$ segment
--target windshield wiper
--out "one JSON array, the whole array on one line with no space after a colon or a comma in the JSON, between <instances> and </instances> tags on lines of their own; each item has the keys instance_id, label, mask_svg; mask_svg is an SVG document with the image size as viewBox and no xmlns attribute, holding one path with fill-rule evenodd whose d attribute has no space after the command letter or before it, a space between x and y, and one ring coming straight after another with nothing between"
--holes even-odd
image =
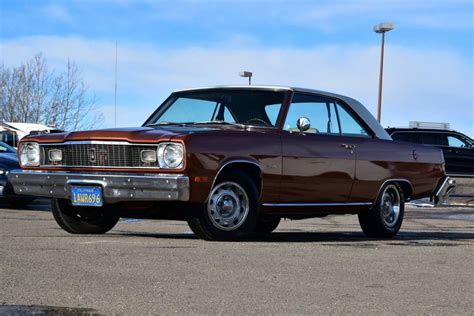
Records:
<instances>
[{"instance_id":1,"label":"windshield wiper","mask_svg":"<svg viewBox=\"0 0 474 316\"><path fill-rule=\"evenodd\" d=\"M224 121L217 120L213 120L211 121L202 121L190 123L187 124L203 125L208 124L216 124L227 125L231 125L243 127L246 125L239 123L235 123Z\"/></svg>"},{"instance_id":2,"label":"windshield wiper","mask_svg":"<svg viewBox=\"0 0 474 316\"><path fill-rule=\"evenodd\" d=\"M173 122L164 121L162 122L153 123L145 125L145 127L149 127L165 125L183 125L187 123L183 123Z\"/></svg>"},{"instance_id":3,"label":"windshield wiper","mask_svg":"<svg viewBox=\"0 0 474 316\"><path fill-rule=\"evenodd\" d=\"M144 126L147 127L166 126L173 125L181 126L194 125L200 125L213 124L228 125L232 125L236 126L245 127L245 125L240 123L233 123L224 121L214 120L213 121L209 121L189 122L180 122L182 123L174 122L170 122L166 121L148 124Z\"/></svg>"},{"instance_id":4,"label":"windshield wiper","mask_svg":"<svg viewBox=\"0 0 474 316\"><path fill-rule=\"evenodd\" d=\"M191 124L220 124L233 125L234 123L227 122L225 121L216 120L213 120L209 121L202 121L190 123Z\"/></svg>"}]
</instances>

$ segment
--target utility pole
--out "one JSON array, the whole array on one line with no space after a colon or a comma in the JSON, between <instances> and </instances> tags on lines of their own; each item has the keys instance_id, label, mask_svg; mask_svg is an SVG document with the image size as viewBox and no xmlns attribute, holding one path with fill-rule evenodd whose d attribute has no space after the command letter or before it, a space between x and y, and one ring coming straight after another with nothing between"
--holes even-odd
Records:
<instances>
[{"instance_id":1,"label":"utility pole","mask_svg":"<svg viewBox=\"0 0 474 316\"><path fill-rule=\"evenodd\" d=\"M118 44L116 40L115 51L115 79L114 98L114 127L117 127L117 64L118 48Z\"/></svg>"}]
</instances>

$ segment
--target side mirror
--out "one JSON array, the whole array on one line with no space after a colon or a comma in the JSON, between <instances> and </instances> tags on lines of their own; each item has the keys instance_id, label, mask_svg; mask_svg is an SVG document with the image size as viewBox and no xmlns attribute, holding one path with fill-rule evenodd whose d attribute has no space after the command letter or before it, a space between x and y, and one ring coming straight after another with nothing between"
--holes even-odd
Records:
<instances>
[{"instance_id":1,"label":"side mirror","mask_svg":"<svg viewBox=\"0 0 474 316\"><path fill-rule=\"evenodd\" d=\"M296 125L300 132L302 133L306 131L310 128L311 125L310 120L306 117L300 117L297 121Z\"/></svg>"}]
</instances>

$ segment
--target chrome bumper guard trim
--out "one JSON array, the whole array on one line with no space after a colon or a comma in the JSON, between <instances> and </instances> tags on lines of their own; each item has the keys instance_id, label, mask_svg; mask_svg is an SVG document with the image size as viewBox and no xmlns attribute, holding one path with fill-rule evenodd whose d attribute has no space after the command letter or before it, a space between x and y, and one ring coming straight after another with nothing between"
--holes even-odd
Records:
<instances>
[{"instance_id":1,"label":"chrome bumper guard trim","mask_svg":"<svg viewBox=\"0 0 474 316\"><path fill-rule=\"evenodd\" d=\"M444 176L439 182L436 188L433 192L433 200L436 206L437 205L443 203L449 196L452 193L456 186L456 181L448 176Z\"/></svg>"},{"instance_id":2,"label":"chrome bumper guard trim","mask_svg":"<svg viewBox=\"0 0 474 316\"><path fill-rule=\"evenodd\" d=\"M9 175L9 179L13 186L16 194L71 199L71 185L94 185L102 187L104 202L109 203L114 203L124 201L189 201L189 178L183 175L167 174L137 174L97 173L75 172L27 170L12 170Z\"/></svg>"}]
</instances>

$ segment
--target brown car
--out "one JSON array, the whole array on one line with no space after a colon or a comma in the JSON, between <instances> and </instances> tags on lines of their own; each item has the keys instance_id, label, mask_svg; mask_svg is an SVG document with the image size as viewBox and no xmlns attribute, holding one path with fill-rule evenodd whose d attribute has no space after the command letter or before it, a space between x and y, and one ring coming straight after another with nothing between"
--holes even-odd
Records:
<instances>
[{"instance_id":1,"label":"brown car","mask_svg":"<svg viewBox=\"0 0 474 316\"><path fill-rule=\"evenodd\" d=\"M336 214L357 214L364 234L373 237L393 237L399 230L404 216L404 203L411 199L431 197L438 201L453 187L453 183L445 174L441 149L393 141L367 110L356 100L336 94L299 88L263 86L205 88L176 91L138 128L111 129L31 136L21 140L19 153L22 169L10 173L15 193L51 197L55 221L67 232L82 234L100 234L112 229L120 217L145 218L160 218L186 220L194 233L201 238L209 240L236 239L253 232L268 233L276 228L281 218L299 219Z\"/></svg>"}]
</instances>

